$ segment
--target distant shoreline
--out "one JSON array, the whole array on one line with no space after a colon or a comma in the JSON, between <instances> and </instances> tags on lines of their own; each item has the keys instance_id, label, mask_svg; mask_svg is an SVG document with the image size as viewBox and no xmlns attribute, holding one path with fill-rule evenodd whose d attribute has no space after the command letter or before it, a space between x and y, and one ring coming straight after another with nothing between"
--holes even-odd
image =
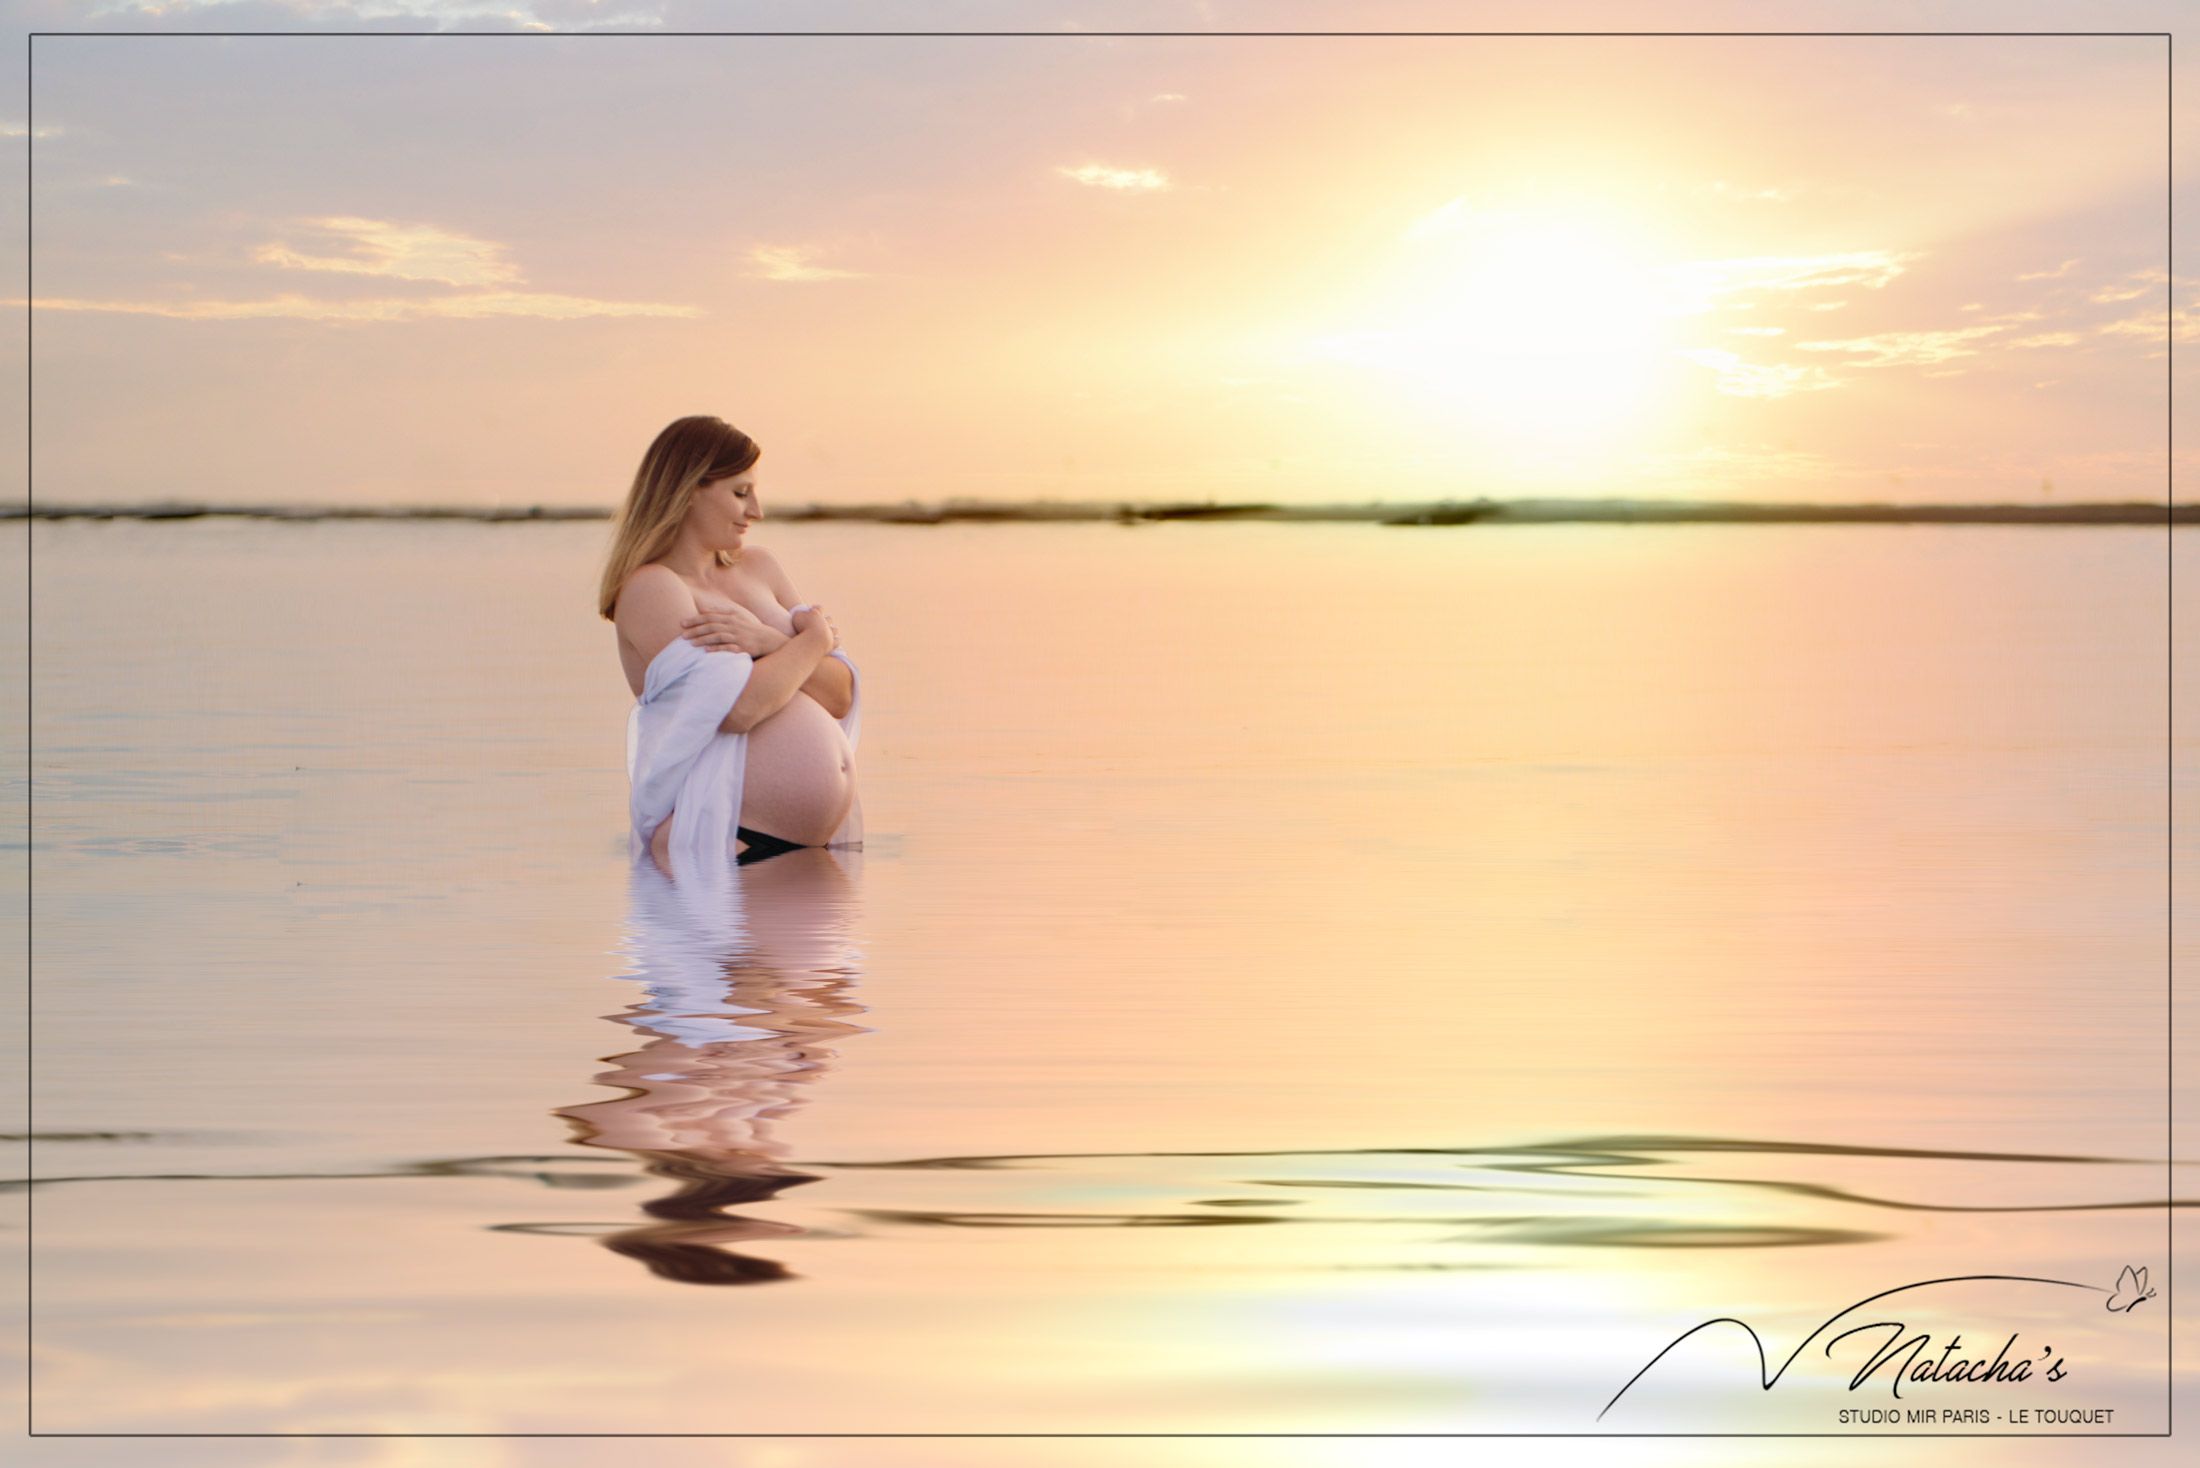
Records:
<instances>
[{"instance_id":1,"label":"distant shoreline","mask_svg":"<svg viewBox=\"0 0 2200 1468\"><path fill-rule=\"evenodd\" d=\"M2116 502L2045 505L1987 504L1898 505L1881 503L1817 504L1570 499L1483 500L1343 505L1295 505L1255 502L1133 502L991 501L954 499L930 504L810 505L777 510L774 517L785 521L840 521L902 524L1104 522L1131 524L1177 521L1356 522L1408 527L1550 523L1930 523L2079 525L2200 524L2200 504ZM182 520L214 517L293 521L350 520L454 520L486 523L609 520L614 510L592 506L297 506L162 502L143 504L0 504L0 520Z\"/></svg>"}]
</instances>

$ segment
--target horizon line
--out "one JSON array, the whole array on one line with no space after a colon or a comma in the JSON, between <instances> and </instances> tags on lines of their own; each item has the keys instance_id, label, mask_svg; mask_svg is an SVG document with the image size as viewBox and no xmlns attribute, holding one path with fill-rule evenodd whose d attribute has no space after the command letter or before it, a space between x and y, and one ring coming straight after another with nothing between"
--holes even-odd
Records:
<instances>
[{"instance_id":1,"label":"horizon line","mask_svg":"<svg viewBox=\"0 0 2200 1468\"><path fill-rule=\"evenodd\" d=\"M1282 522L1370 522L1398 526L1528 523L1980 523L2023 524L2200 524L2200 502L2101 501L2052 504L1721 501L1543 498L1304 504L1273 502L992 500L952 498L933 502L815 504L782 509L773 518L794 522L830 520L899 524L1087 522L1148 523L1178 520L1228 520ZM286 505L178 501L62 504L17 501L0 504L0 520L139 519L247 518L292 521L421 519L481 522L611 520L618 511L603 505Z\"/></svg>"}]
</instances>

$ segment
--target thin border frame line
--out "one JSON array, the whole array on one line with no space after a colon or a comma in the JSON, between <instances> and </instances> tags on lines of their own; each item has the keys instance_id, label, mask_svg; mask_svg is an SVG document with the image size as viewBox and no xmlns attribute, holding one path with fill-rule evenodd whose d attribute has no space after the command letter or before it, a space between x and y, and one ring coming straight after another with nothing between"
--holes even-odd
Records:
<instances>
[{"instance_id":1,"label":"thin border frame line","mask_svg":"<svg viewBox=\"0 0 2200 1468\"><path fill-rule=\"evenodd\" d=\"M2175 97L2174 34L2165 36L2164 351L2165 356L2164 481L2165 524L2164 529L2165 581L2164 914L2165 1196L2170 1196L2176 1155L2176 879L2175 566L2176 292L2175 211ZM2173 1436L2175 1419L2175 1309L2165 1309L2165 1429ZM2174 1212L2164 1209L2165 1301L2175 1302Z\"/></svg>"},{"instance_id":2,"label":"thin border frame line","mask_svg":"<svg viewBox=\"0 0 2200 1468\"><path fill-rule=\"evenodd\" d=\"M2163 982L2165 1078L2163 1196L2172 1195L2176 1162L2176 186L2176 33L2172 31L25 31L24 36L24 503L35 511L37 256L37 39L52 40L405 40L672 40L771 40L984 40L1913 40L2161 40L2165 81L2163 376L2163 548L2167 602L2165 637L2165 946ZM1348 1442L1490 1437L1646 1439L1852 1437L1852 1433L41 1433L30 1425L35 1402L36 1187L24 1201L24 1437L247 1439L343 1437L436 1437L630 1439L905 1439L1343 1439ZM35 1052L35 691L35 515L24 519L24 1048L27 1062ZM2176 1312L2166 1312L2162 1431L2158 1433L1878 1433L1896 1439L1998 1437L2017 1439L2139 1439L2176 1436ZM30 1180L37 1180L36 1065L26 1065L24 1133ZM2170 1299L2176 1299L2176 1216L2167 1205L2163 1210L2163 1260Z\"/></svg>"},{"instance_id":3,"label":"thin border frame line","mask_svg":"<svg viewBox=\"0 0 2200 1468\"><path fill-rule=\"evenodd\" d=\"M2070 31L1834 32L1752 31L1662 32L1292 31L1288 32L1202 31L633 31L143 31L109 30L105 31L36 31L25 34L36 37L169 39L179 37L314 39L404 38L571 39L769 38L778 37L891 39L917 37L1073 39L1170 38L1262 39L1327 38L1523 38L1546 39L1595 38L1933 38L2070 38L2171 37L2174 33L2161 31L2074 32Z\"/></svg>"},{"instance_id":4,"label":"thin border frame line","mask_svg":"<svg viewBox=\"0 0 2200 1468\"><path fill-rule=\"evenodd\" d=\"M27 524L25 538L25 796L24 857L25 869L24 1078L24 1132L27 1138L36 1136L35 995L35 728L35 534ZM25 505L35 505L35 268L34 229L35 169L35 37L26 36L25 354ZM24 1427L26 1437L36 1437L33 1414L36 1390L35 1317L35 1188L25 1198L24 1365L26 1391ZM37 1143L26 1142L26 1171L37 1176Z\"/></svg>"}]
</instances>

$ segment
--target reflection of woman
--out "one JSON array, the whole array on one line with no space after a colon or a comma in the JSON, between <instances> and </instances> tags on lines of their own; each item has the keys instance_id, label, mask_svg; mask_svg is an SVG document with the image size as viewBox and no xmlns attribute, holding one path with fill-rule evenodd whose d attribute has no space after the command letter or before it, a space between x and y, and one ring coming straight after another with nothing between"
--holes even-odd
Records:
<instances>
[{"instance_id":1,"label":"reflection of woman","mask_svg":"<svg viewBox=\"0 0 2200 1468\"><path fill-rule=\"evenodd\" d=\"M715 417L689 417L668 425L649 447L629 491L600 586L599 611L617 625L620 660L631 690L646 704L695 669L697 651L740 659L686 680L698 707L714 697L732 696L721 720L713 703L700 733L733 736L712 760L696 762L694 742L675 750L674 770L635 770L637 837L668 872L676 819L704 820L708 802L693 798L697 778L734 789L724 841L746 861L800 847L858 841L851 713L857 697L853 666L836 653L838 633L820 608L804 607L778 561L764 548L745 544L750 525L763 516L754 470L761 451L751 438ZM654 804L641 796L651 777L660 777L665 789ZM716 833L695 831L689 841L717 842ZM689 769L703 772L680 785Z\"/></svg>"},{"instance_id":2,"label":"reflection of woman","mask_svg":"<svg viewBox=\"0 0 2200 1468\"><path fill-rule=\"evenodd\" d=\"M825 850L801 850L723 874L723 882L670 881L649 863L637 863L631 874L630 943L644 999L613 1019L649 1037L595 1080L628 1094L559 1111L579 1127L583 1144L629 1151L654 1175L681 1184L676 1191L642 1205L654 1223L602 1237L603 1246L643 1262L658 1276L688 1284L748 1284L789 1277L783 1266L722 1247L740 1241L800 1234L794 1225L728 1215L723 1209L763 1201L815 1177L788 1167L773 1125L801 1104L804 1088L835 1058L826 1042L862 1031L843 1017L862 1012L842 991L855 971L848 937L853 893L849 866L860 858Z\"/></svg>"}]
</instances>

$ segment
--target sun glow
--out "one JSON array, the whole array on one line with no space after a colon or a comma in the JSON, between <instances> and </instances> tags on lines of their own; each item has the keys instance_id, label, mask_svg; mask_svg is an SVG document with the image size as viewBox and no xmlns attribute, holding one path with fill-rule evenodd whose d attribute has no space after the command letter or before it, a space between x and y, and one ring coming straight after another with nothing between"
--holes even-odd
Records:
<instances>
[{"instance_id":1,"label":"sun glow","mask_svg":"<svg viewBox=\"0 0 2200 1468\"><path fill-rule=\"evenodd\" d=\"M1472 209L1460 199L1415 222L1404 238L1406 256L1367 328L1320 337L1312 346L1316 358L1375 370L1441 428L1470 429L1479 440L1495 435L1517 448L1586 448L1613 440L1639 425L1671 360L1666 325L1672 313L1672 289L1661 280L1647 250L1633 246L1624 223Z\"/></svg>"}]
</instances>

